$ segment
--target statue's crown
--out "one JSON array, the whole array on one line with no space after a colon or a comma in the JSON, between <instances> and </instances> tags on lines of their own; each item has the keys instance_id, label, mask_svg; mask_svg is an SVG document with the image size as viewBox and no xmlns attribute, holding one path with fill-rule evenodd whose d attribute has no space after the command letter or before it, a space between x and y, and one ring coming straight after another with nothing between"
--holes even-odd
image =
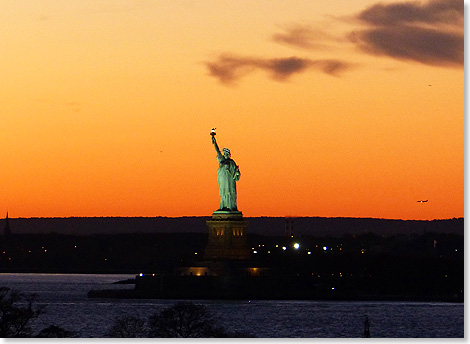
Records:
<instances>
[{"instance_id":1,"label":"statue's crown","mask_svg":"<svg viewBox=\"0 0 470 344\"><path fill-rule=\"evenodd\" d=\"M230 155L230 150L227 148L223 148L223 152L225 153L229 153Z\"/></svg>"}]
</instances>

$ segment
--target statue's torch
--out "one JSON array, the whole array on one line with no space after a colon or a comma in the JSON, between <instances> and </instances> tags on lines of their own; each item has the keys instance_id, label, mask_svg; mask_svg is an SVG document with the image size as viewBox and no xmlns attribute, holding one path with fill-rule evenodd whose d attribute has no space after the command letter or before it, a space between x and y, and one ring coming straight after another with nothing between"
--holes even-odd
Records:
<instances>
[{"instance_id":1,"label":"statue's torch","mask_svg":"<svg viewBox=\"0 0 470 344\"><path fill-rule=\"evenodd\" d=\"M212 136L213 139L216 134L215 129L217 128L212 128L210 135Z\"/></svg>"}]
</instances>

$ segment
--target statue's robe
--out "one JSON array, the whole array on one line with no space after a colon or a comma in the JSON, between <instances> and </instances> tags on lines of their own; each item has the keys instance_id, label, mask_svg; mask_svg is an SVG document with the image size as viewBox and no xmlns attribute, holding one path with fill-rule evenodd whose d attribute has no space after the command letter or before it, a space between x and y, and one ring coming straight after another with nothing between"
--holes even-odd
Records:
<instances>
[{"instance_id":1,"label":"statue's robe","mask_svg":"<svg viewBox=\"0 0 470 344\"><path fill-rule=\"evenodd\" d=\"M237 202L236 183L240 178L240 173L239 168L234 161L230 158L226 158L222 155L218 153L217 159L219 162L218 176L218 180L220 199L220 206L219 210L228 210L237 211Z\"/></svg>"}]
</instances>

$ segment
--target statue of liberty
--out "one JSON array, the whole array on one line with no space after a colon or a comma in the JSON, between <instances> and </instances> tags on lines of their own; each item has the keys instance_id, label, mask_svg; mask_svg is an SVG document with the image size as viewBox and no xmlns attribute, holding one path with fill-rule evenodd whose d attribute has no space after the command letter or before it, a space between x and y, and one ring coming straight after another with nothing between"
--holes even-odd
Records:
<instances>
[{"instance_id":1,"label":"statue of liberty","mask_svg":"<svg viewBox=\"0 0 470 344\"><path fill-rule=\"evenodd\" d=\"M217 160L219 161L218 176L218 180L220 199L220 206L219 211L238 211L237 206L237 202L236 183L240 178L240 172L239 168L231 157L230 150L227 148L223 148L223 155L221 152L217 144L215 137L215 127L211 133L212 139L217 155Z\"/></svg>"}]
</instances>

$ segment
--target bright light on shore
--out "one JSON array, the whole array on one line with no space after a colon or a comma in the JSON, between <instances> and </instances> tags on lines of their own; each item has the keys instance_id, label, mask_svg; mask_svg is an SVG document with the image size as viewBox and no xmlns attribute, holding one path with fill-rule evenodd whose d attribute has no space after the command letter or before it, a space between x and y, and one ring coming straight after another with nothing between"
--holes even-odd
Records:
<instances>
[{"instance_id":1,"label":"bright light on shore","mask_svg":"<svg viewBox=\"0 0 470 344\"><path fill-rule=\"evenodd\" d=\"M296 249L299 249L300 245L299 243L296 243L292 246Z\"/></svg>"}]
</instances>

